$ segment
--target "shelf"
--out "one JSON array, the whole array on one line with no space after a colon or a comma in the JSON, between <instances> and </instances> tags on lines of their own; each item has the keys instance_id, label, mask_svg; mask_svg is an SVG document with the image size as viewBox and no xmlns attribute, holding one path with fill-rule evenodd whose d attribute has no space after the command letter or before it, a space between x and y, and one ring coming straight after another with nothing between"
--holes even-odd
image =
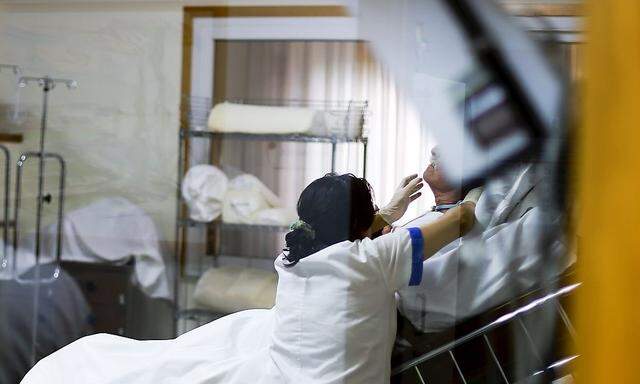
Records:
<instances>
[{"instance_id":1,"label":"shelf","mask_svg":"<svg viewBox=\"0 0 640 384\"><path fill-rule=\"evenodd\" d=\"M220 318L226 315L226 314L219 313L204 309L193 308L189 309L180 310L176 312L176 319L182 319L198 321L212 321Z\"/></svg>"},{"instance_id":2,"label":"shelf","mask_svg":"<svg viewBox=\"0 0 640 384\"><path fill-rule=\"evenodd\" d=\"M22 143L23 141L23 134L21 133L11 133L5 132L7 133L0 133L0 143Z\"/></svg>"},{"instance_id":3,"label":"shelf","mask_svg":"<svg viewBox=\"0 0 640 384\"><path fill-rule=\"evenodd\" d=\"M218 226L224 229L248 230L252 230L270 232L284 232L289 231L289 227L287 226L270 225L252 224L247 224L227 223L219 221L207 222L200 222L189 219L184 219L177 222L180 227L201 227Z\"/></svg>"},{"instance_id":4,"label":"shelf","mask_svg":"<svg viewBox=\"0 0 640 384\"><path fill-rule=\"evenodd\" d=\"M190 136L188 137L213 138L248 141L270 141L293 142L324 143L367 143L367 137L330 136L320 136L296 134L258 134L236 133L231 133L215 132L203 130L194 130L180 129L180 137Z\"/></svg>"}]
</instances>

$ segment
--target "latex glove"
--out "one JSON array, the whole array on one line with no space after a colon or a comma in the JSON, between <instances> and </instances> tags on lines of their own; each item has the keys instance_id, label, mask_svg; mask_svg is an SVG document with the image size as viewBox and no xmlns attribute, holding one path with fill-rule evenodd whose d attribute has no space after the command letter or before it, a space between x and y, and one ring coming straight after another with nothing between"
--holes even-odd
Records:
<instances>
[{"instance_id":1,"label":"latex glove","mask_svg":"<svg viewBox=\"0 0 640 384\"><path fill-rule=\"evenodd\" d=\"M407 209L410 203L422 195L418 191L424 186L423 181L417 174L413 174L404 178L396 190L389 204L380 209L378 213L388 224L392 224L403 216Z\"/></svg>"}]
</instances>

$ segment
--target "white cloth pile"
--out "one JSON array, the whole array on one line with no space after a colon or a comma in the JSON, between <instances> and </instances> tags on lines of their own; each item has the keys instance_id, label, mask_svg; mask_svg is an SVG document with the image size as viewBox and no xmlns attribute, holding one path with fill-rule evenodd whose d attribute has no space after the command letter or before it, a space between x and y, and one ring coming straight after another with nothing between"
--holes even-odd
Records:
<instances>
[{"instance_id":1,"label":"white cloth pile","mask_svg":"<svg viewBox=\"0 0 640 384\"><path fill-rule=\"evenodd\" d=\"M221 170L216 167L209 165L196 165L189 169L183 180L181 188L183 196L188 205L190 218L199 222L207 222L212 221L218 217L222 211L222 205L224 197L228 188L228 178Z\"/></svg>"},{"instance_id":2,"label":"white cloth pile","mask_svg":"<svg viewBox=\"0 0 640 384\"><path fill-rule=\"evenodd\" d=\"M293 210L284 208L278 197L253 175L243 174L229 180L221 170L211 165L198 165L191 168L187 173L182 184L182 194L189 208L190 219L201 222L210 222L222 215L223 222L241 224L266 225L288 225L296 219L297 215Z\"/></svg>"},{"instance_id":3,"label":"white cloth pile","mask_svg":"<svg viewBox=\"0 0 640 384\"><path fill-rule=\"evenodd\" d=\"M141 289L149 296L155 298L172 299L172 296L164 261L160 251L158 237L154 222L144 210L124 198L118 197L103 199L84 207L65 214L63 222L62 261L77 261L91 263L111 263L124 262L131 257L135 258L134 276ZM41 263L51 262L55 260L56 250L57 223L43 228L41 239ZM24 239L21 245L19 270L23 271L35 265L33 254L36 235L32 234Z\"/></svg>"},{"instance_id":4,"label":"white cloth pile","mask_svg":"<svg viewBox=\"0 0 640 384\"><path fill-rule=\"evenodd\" d=\"M215 105L209 116L208 126L211 131L229 133L266 134L293 134L326 136L333 135L356 137L361 135L362 131L363 120L361 115L350 116L340 112L316 110L308 108L275 106L251 105L224 102Z\"/></svg>"}]
</instances>

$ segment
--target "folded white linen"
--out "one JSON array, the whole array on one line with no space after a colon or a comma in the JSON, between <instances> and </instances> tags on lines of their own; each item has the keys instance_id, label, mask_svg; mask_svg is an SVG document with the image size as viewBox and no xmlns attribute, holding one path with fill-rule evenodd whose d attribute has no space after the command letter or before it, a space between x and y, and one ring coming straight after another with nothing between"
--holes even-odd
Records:
<instances>
[{"instance_id":1,"label":"folded white linen","mask_svg":"<svg viewBox=\"0 0 640 384\"><path fill-rule=\"evenodd\" d=\"M277 274L273 272L251 268L225 266L223 267L209 269L197 282L194 293L194 301L200 306L221 313L226 314L248 309L268 309L274 306L277 282Z\"/></svg>"},{"instance_id":2,"label":"folded white linen","mask_svg":"<svg viewBox=\"0 0 640 384\"><path fill-rule=\"evenodd\" d=\"M215 104L209 115L208 124L209 129L215 132L261 134L307 134L326 135L328 122L325 112L306 108L236 104L227 102Z\"/></svg>"},{"instance_id":3,"label":"folded white linen","mask_svg":"<svg viewBox=\"0 0 640 384\"><path fill-rule=\"evenodd\" d=\"M218 168L211 165L202 164L191 167L183 179L181 188L182 194L189 209L189 217L195 221L204 222L209 222L215 220L222 212L222 203L228 187L228 177Z\"/></svg>"}]
</instances>

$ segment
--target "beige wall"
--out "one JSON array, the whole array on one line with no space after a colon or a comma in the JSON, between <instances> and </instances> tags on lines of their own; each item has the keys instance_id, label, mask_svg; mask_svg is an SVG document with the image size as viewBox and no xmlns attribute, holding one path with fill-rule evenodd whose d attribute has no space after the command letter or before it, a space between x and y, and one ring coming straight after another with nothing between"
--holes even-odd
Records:
<instances>
[{"instance_id":1,"label":"beige wall","mask_svg":"<svg viewBox=\"0 0 640 384\"><path fill-rule=\"evenodd\" d=\"M124 196L142 207L154 218L163 238L169 240L173 238L178 118L182 46L182 7L186 5L316 5L337 4L340 0L207 0L183 1L153 0L134 1L106 0L79 1L74 0L0 0L0 63L14 63L23 66L25 74L71 77L79 81L79 89L70 92L61 87L52 92L46 150L63 154L69 165L67 211L107 196ZM10 145L14 161L20 152L38 148L41 93L37 87L30 86L21 92L21 110L25 117L17 124L10 122L4 112L14 104L16 91L14 77L5 71L0 74L0 131L12 130L26 133L23 145ZM35 203L24 208L24 230L33 229ZM29 171L25 184L27 191L35 191L35 173ZM52 221L55 206L47 207L47 223Z\"/></svg>"},{"instance_id":2,"label":"beige wall","mask_svg":"<svg viewBox=\"0 0 640 384\"><path fill-rule=\"evenodd\" d=\"M0 8L0 62L20 64L27 74L75 78L79 83L79 88L73 92L59 86L52 93L46 150L63 154L68 163L67 211L107 196L124 196L145 209L154 219L163 238L172 239L175 204L175 187L182 42L182 7L178 3L128 5L121 3L116 5L103 3L89 5L10 5ZM23 118L17 125L8 120L6 114L0 115L1 129L25 132L25 143L11 146L13 156L16 160L20 151L37 148L41 102L41 91L33 84L20 93ZM0 105L5 110L15 102L14 76L4 71L0 75ZM34 172L29 172L26 188L32 192L35 187ZM32 217L33 204L25 210L24 216ZM49 222L53 210L49 207Z\"/></svg>"}]
</instances>

